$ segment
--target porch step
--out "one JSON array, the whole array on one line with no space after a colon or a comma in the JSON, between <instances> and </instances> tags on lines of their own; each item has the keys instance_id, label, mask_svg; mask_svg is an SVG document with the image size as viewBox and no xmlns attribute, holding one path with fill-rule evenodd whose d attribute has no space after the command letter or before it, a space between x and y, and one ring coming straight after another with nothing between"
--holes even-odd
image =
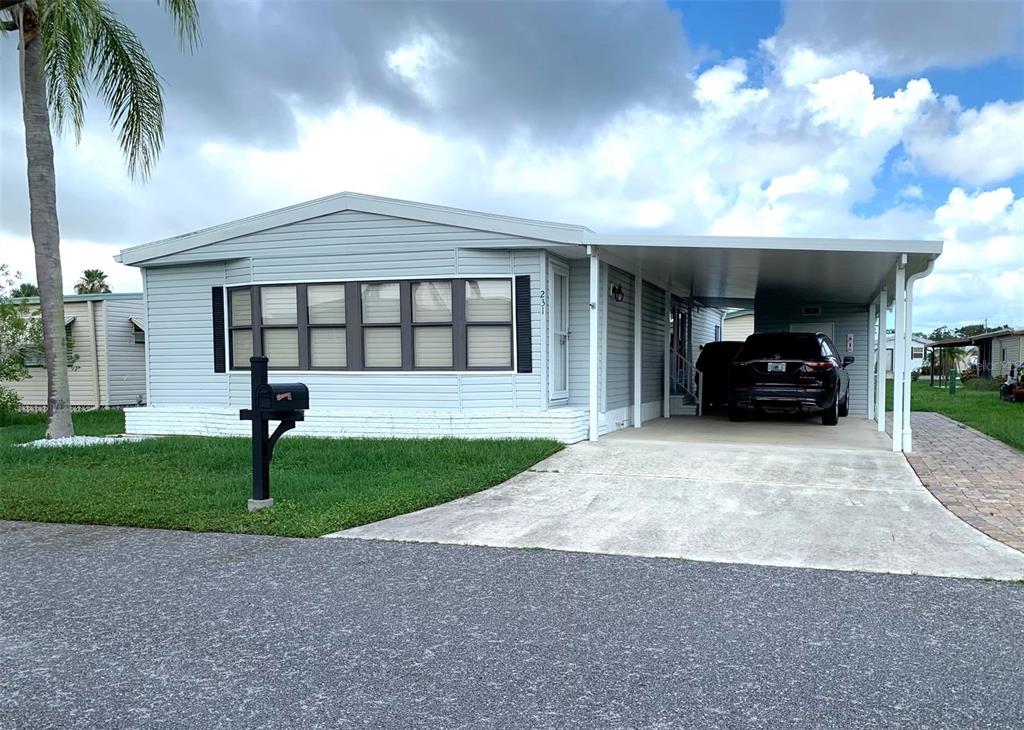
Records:
<instances>
[{"instance_id":1,"label":"porch step","mask_svg":"<svg viewBox=\"0 0 1024 730\"><path fill-rule=\"evenodd\" d=\"M695 401L688 393L684 395L670 395L669 412L670 416L696 416L697 408Z\"/></svg>"}]
</instances>

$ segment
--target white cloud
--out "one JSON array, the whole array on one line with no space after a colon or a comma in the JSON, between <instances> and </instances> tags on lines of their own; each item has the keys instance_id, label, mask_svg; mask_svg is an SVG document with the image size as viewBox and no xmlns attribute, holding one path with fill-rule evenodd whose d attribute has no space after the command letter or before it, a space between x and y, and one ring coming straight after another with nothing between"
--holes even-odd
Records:
<instances>
[{"instance_id":1,"label":"white cloud","mask_svg":"<svg viewBox=\"0 0 1024 730\"><path fill-rule=\"evenodd\" d=\"M989 318L1024 324L1019 294L1003 295L1020 277L1024 214L1023 193L1004 186L967 192L958 186L936 210L926 207L917 171L946 165L952 178L990 186L1019 163L1000 148L1019 140L1019 103L964 111L955 100L938 98L927 79L914 79L888 96L879 96L867 72L842 68L851 61L810 51L796 57L804 71L792 66L752 84L744 59L730 59L693 77L693 109L669 111L635 103L572 144L540 144L527 129L494 146L427 126L352 96L327 113L292 110L299 140L292 148L271 150L227 140L205 141L164 159L149 187L134 187L109 160L118 158L113 139L87 137L81 148L60 144L58 166L62 201L103 201L89 208L79 203L62 221L65 277L69 288L81 268L99 266L108 271L117 290L139 289L136 270L117 266L110 258L119 248L346 189L516 215L584 224L604 233L634 229L662 232L946 239L946 252L917 300L918 328ZM902 141L908 149L898 206L871 217L854 216L851 209L876 197L876 176ZM390 51L390 71L402 84L428 84L439 51L427 41L415 41ZM27 231L3 238L3 259L28 272L33 269ZM125 221L117 240L96 243L96 236L79 234L95 215Z\"/></svg>"},{"instance_id":2,"label":"white cloud","mask_svg":"<svg viewBox=\"0 0 1024 730\"><path fill-rule=\"evenodd\" d=\"M923 190L920 185L908 184L899 193L898 197L905 200L921 200L924 196Z\"/></svg>"},{"instance_id":3,"label":"white cloud","mask_svg":"<svg viewBox=\"0 0 1024 730\"><path fill-rule=\"evenodd\" d=\"M897 76L913 74L934 67L960 68L1002 56L1023 54L1020 4L1009 0L984 0L931 2L927 3L913 0L860 0L856 2L827 2L820 0L802 0L785 3L784 22L777 34L762 43L762 49L775 61L782 79L788 85L799 85L854 69L873 76Z\"/></svg>"},{"instance_id":4,"label":"white cloud","mask_svg":"<svg viewBox=\"0 0 1024 730\"><path fill-rule=\"evenodd\" d=\"M71 292L82 271L88 268L99 268L107 274L109 287L115 292L142 292L141 276L138 269L117 263L112 259L120 250L119 246L77 239L64 238L61 243L62 267L65 292ZM37 282L33 244L29 237L15 236L0 232L0 249L3 253L0 262L8 264L12 272L21 272L23 282Z\"/></svg>"},{"instance_id":5,"label":"white cloud","mask_svg":"<svg viewBox=\"0 0 1024 730\"><path fill-rule=\"evenodd\" d=\"M958 181L981 185L999 182L1024 172L1024 102L1008 103L999 101L987 104L980 109L960 110L959 104L954 98L935 108L928 116L906 130L905 145L912 159L925 170Z\"/></svg>"}]
</instances>

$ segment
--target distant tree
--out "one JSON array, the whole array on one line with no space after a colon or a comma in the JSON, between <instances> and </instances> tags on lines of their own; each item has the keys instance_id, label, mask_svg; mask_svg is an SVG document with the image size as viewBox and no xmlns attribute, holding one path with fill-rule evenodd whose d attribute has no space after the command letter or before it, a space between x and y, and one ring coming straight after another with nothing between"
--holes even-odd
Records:
<instances>
[{"instance_id":1,"label":"distant tree","mask_svg":"<svg viewBox=\"0 0 1024 730\"><path fill-rule=\"evenodd\" d=\"M16 286L18 275L12 275L6 265L0 264L0 381L19 381L25 379L29 374L24 362L24 354L29 351L39 351L42 345L41 324L37 307L30 308L23 303L24 297L14 295L22 286ZM20 405L20 400L16 392L11 388L0 386L0 424L5 424L10 416Z\"/></svg>"},{"instance_id":2,"label":"distant tree","mask_svg":"<svg viewBox=\"0 0 1024 730\"><path fill-rule=\"evenodd\" d=\"M102 270L96 269L87 269L83 271L79 281L75 284L74 289L77 294L86 294L109 293L111 290L106 280L107 276Z\"/></svg>"},{"instance_id":3,"label":"distant tree","mask_svg":"<svg viewBox=\"0 0 1024 730\"><path fill-rule=\"evenodd\" d=\"M18 298L37 297L39 294L39 289L35 284L28 282L23 282L11 291L11 298Z\"/></svg>"},{"instance_id":4,"label":"distant tree","mask_svg":"<svg viewBox=\"0 0 1024 730\"><path fill-rule=\"evenodd\" d=\"M936 341L940 340L951 339L957 337L956 333L945 326L941 326L932 331L927 338Z\"/></svg>"}]
</instances>

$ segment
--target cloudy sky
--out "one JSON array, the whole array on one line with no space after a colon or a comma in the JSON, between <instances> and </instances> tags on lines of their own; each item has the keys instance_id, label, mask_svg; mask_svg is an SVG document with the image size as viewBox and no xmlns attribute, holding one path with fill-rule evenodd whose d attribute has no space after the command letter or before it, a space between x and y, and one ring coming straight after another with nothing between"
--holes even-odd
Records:
<instances>
[{"instance_id":1,"label":"cloudy sky","mask_svg":"<svg viewBox=\"0 0 1024 730\"><path fill-rule=\"evenodd\" d=\"M111 261L118 249L344 190L586 225L600 232L940 238L947 244L934 274L919 285L914 329L978 321L1024 325L1024 7L1018 2L961 2L377 3L200 1L204 44L195 55L181 54L155 2L112 2L142 38L163 78L168 109L165 151L150 182L130 181L102 107L94 103L81 142L59 139L56 160L65 281L69 289L83 267L103 267L116 291L140 290L138 272ZM33 281L15 41L10 35L0 42L0 257Z\"/></svg>"}]
</instances>

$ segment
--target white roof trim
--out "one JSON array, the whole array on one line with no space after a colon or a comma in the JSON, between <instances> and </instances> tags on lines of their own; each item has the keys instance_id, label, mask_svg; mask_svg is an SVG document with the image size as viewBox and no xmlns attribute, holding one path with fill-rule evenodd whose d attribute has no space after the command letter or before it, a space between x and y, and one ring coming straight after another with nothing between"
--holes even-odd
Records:
<instances>
[{"instance_id":1,"label":"white roof trim","mask_svg":"<svg viewBox=\"0 0 1024 730\"><path fill-rule=\"evenodd\" d=\"M174 237L124 249L114 258L118 262L131 265L178 253L199 247L276 227L347 210L383 215L504 234L564 244L581 244L586 227L525 219L347 192L338 194L276 210Z\"/></svg>"},{"instance_id":2,"label":"white roof trim","mask_svg":"<svg viewBox=\"0 0 1024 730\"><path fill-rule=\"evenodd\" d=\"M133 316L128 318L130 323L136 328L142 331L145 331L145 322L140 320Z\"/></svg>"},{"instance_id":3,"label":"white roof trim","mask_svg":"<svg viewBox=\"0 0 1024 730\"><path fill-rule=\"evenodd\" d=\"M851 239L796 237L707 236L659 235L600 235L588 232L584 237L585 243L596 246L619 246L685 248L833 251L864 252L941 254L943 246L943 241L925 240L876 239Z\"/></svg>"}]
</instances>

